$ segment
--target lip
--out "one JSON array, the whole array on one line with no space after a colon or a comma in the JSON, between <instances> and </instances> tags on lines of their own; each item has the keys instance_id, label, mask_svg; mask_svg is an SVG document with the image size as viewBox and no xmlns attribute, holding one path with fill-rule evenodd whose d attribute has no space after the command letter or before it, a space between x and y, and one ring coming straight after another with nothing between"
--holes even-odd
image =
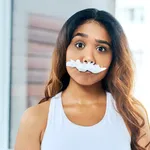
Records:
<instances>
[{"instance_id":1,"label":"lip","mask_svg":"<svg viewBox=\"0 0 150 150\"><path fill-rule=\"evenodd\" d=\"M93 74L93 73L89 71L84 71L86 72L81 72L79 73L88 74Z\"/></svg>"},{"instance_id":2,"label":"lip","mask_svg":"<svg viewBox=\"0 0 150 150\"><path fill-rule=\"evenodd\" d=\"M88 73L88 74L92 72L89 71L87 71L83 73Z\"/></svg>"},{"instance_id":3,"label":"lip","mask_svg":"<svg viewBox=\"0 0 150 150\"><path fill-rule=\"evenodd\" d=\"M78 70L75 68L79 73L86 74L94 74L92 72L88 71L83 72Z\"/></svg>"}]
</instances>

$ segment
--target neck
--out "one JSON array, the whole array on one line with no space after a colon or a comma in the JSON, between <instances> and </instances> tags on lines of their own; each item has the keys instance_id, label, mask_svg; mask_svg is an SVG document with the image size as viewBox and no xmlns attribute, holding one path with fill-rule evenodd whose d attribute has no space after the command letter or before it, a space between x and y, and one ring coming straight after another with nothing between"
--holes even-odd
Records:
<instances>
[{"instance_id":1,"label":"neck","mask_svg":"<svg viewBox=\"0 0 150 150\"><path fill-rule=\"evenodd\" d=\"M69 99L71 98L72 100L72 98L77 101L87 102L88 103L98 101L100 98L101 97L105 95L105 92L103 88L102 90L102 87L101 82L88 86L84 86L79 84L74 81L75 80L70 79L69 85L68 86L64 92L64 95L67 95L64 97L69 97Z\"/></svg>"}]
</instances>

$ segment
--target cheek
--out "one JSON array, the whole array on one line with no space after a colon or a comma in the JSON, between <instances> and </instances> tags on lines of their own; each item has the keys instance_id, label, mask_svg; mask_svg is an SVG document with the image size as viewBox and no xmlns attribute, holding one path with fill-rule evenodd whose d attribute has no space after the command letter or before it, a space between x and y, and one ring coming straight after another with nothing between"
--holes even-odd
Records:
<instances>
[{"instance_id":1,"label":"cheek","mask_svg":"<svg viewBox=\"0 0 150 150\"><path fill-rule=\"evenodd\" d=\"M66 52L66 58L67 60L75 58L75 57L77 54L77 53L74 48L70 45L69 45Z\"/></svg>"},{"instance_id":2,"label":"cheek","mask_svg":"<svg viewBox=\"0 0 150 150\"><path fill-rule=\"evenodd\" d=\"M112 61L112 55L110 52L109 54L103 55L100 56L96 58L97 62L97 64L101 65L99 66L105 66L103 67L109 68L110 65Z\"/></svg>"},{"instance_id":3,"label":"cheek","mask_svg":"<svg viewBox=\"0 0 150 150\"><path fill-rule=\"evenodd\" d=\"M66 61L69 61L71 59L75 60L80 59L80 58L82 55L83 54L82 51L77 50L77 49L74 45L70 44L72 45L69 45L66 51Z\"/></svg>"}]
</instances>

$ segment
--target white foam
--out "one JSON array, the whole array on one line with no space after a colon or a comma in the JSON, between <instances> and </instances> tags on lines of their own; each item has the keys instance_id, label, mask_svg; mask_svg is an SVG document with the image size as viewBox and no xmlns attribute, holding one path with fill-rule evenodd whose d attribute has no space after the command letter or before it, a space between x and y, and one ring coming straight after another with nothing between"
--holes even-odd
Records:
<instances>
[{"instance_id":1,"label":"white foam","mask_svg":"<svg viewBox=\"0 0 150 150\"><path fill-rule=\"evenodd\" d=\"M89 63L83 62L83 63L79 61L81 60L78 59L76 60L71 60L66 62L66 66L68 66L74 68L74 67L78 69L79 71L84 72L89 71L95 74L98 73L99 73L107 69L107 68L100 67L98 64L96 65L93 63L87 62Z\"/></svg>"}]
</instances>

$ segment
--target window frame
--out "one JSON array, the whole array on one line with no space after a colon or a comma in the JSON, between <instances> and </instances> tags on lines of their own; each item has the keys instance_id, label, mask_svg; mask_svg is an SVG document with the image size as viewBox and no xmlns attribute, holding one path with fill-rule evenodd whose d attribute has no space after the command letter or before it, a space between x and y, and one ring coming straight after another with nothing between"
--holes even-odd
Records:
<instances>
[{"instance_id":1,"label":"window frame","mask_svg":"<svg viewBox=\"0 0 150 150\"><path fill-rule=\"evenodd\" d=\"M0 28L0 150L9 150L9 126L10 114L9 116L10 110L10 77L11 53L11 47L12 29L12 0L1 0L0 3L0 23L1 21Z\"/></svg>"}]
</instances>

